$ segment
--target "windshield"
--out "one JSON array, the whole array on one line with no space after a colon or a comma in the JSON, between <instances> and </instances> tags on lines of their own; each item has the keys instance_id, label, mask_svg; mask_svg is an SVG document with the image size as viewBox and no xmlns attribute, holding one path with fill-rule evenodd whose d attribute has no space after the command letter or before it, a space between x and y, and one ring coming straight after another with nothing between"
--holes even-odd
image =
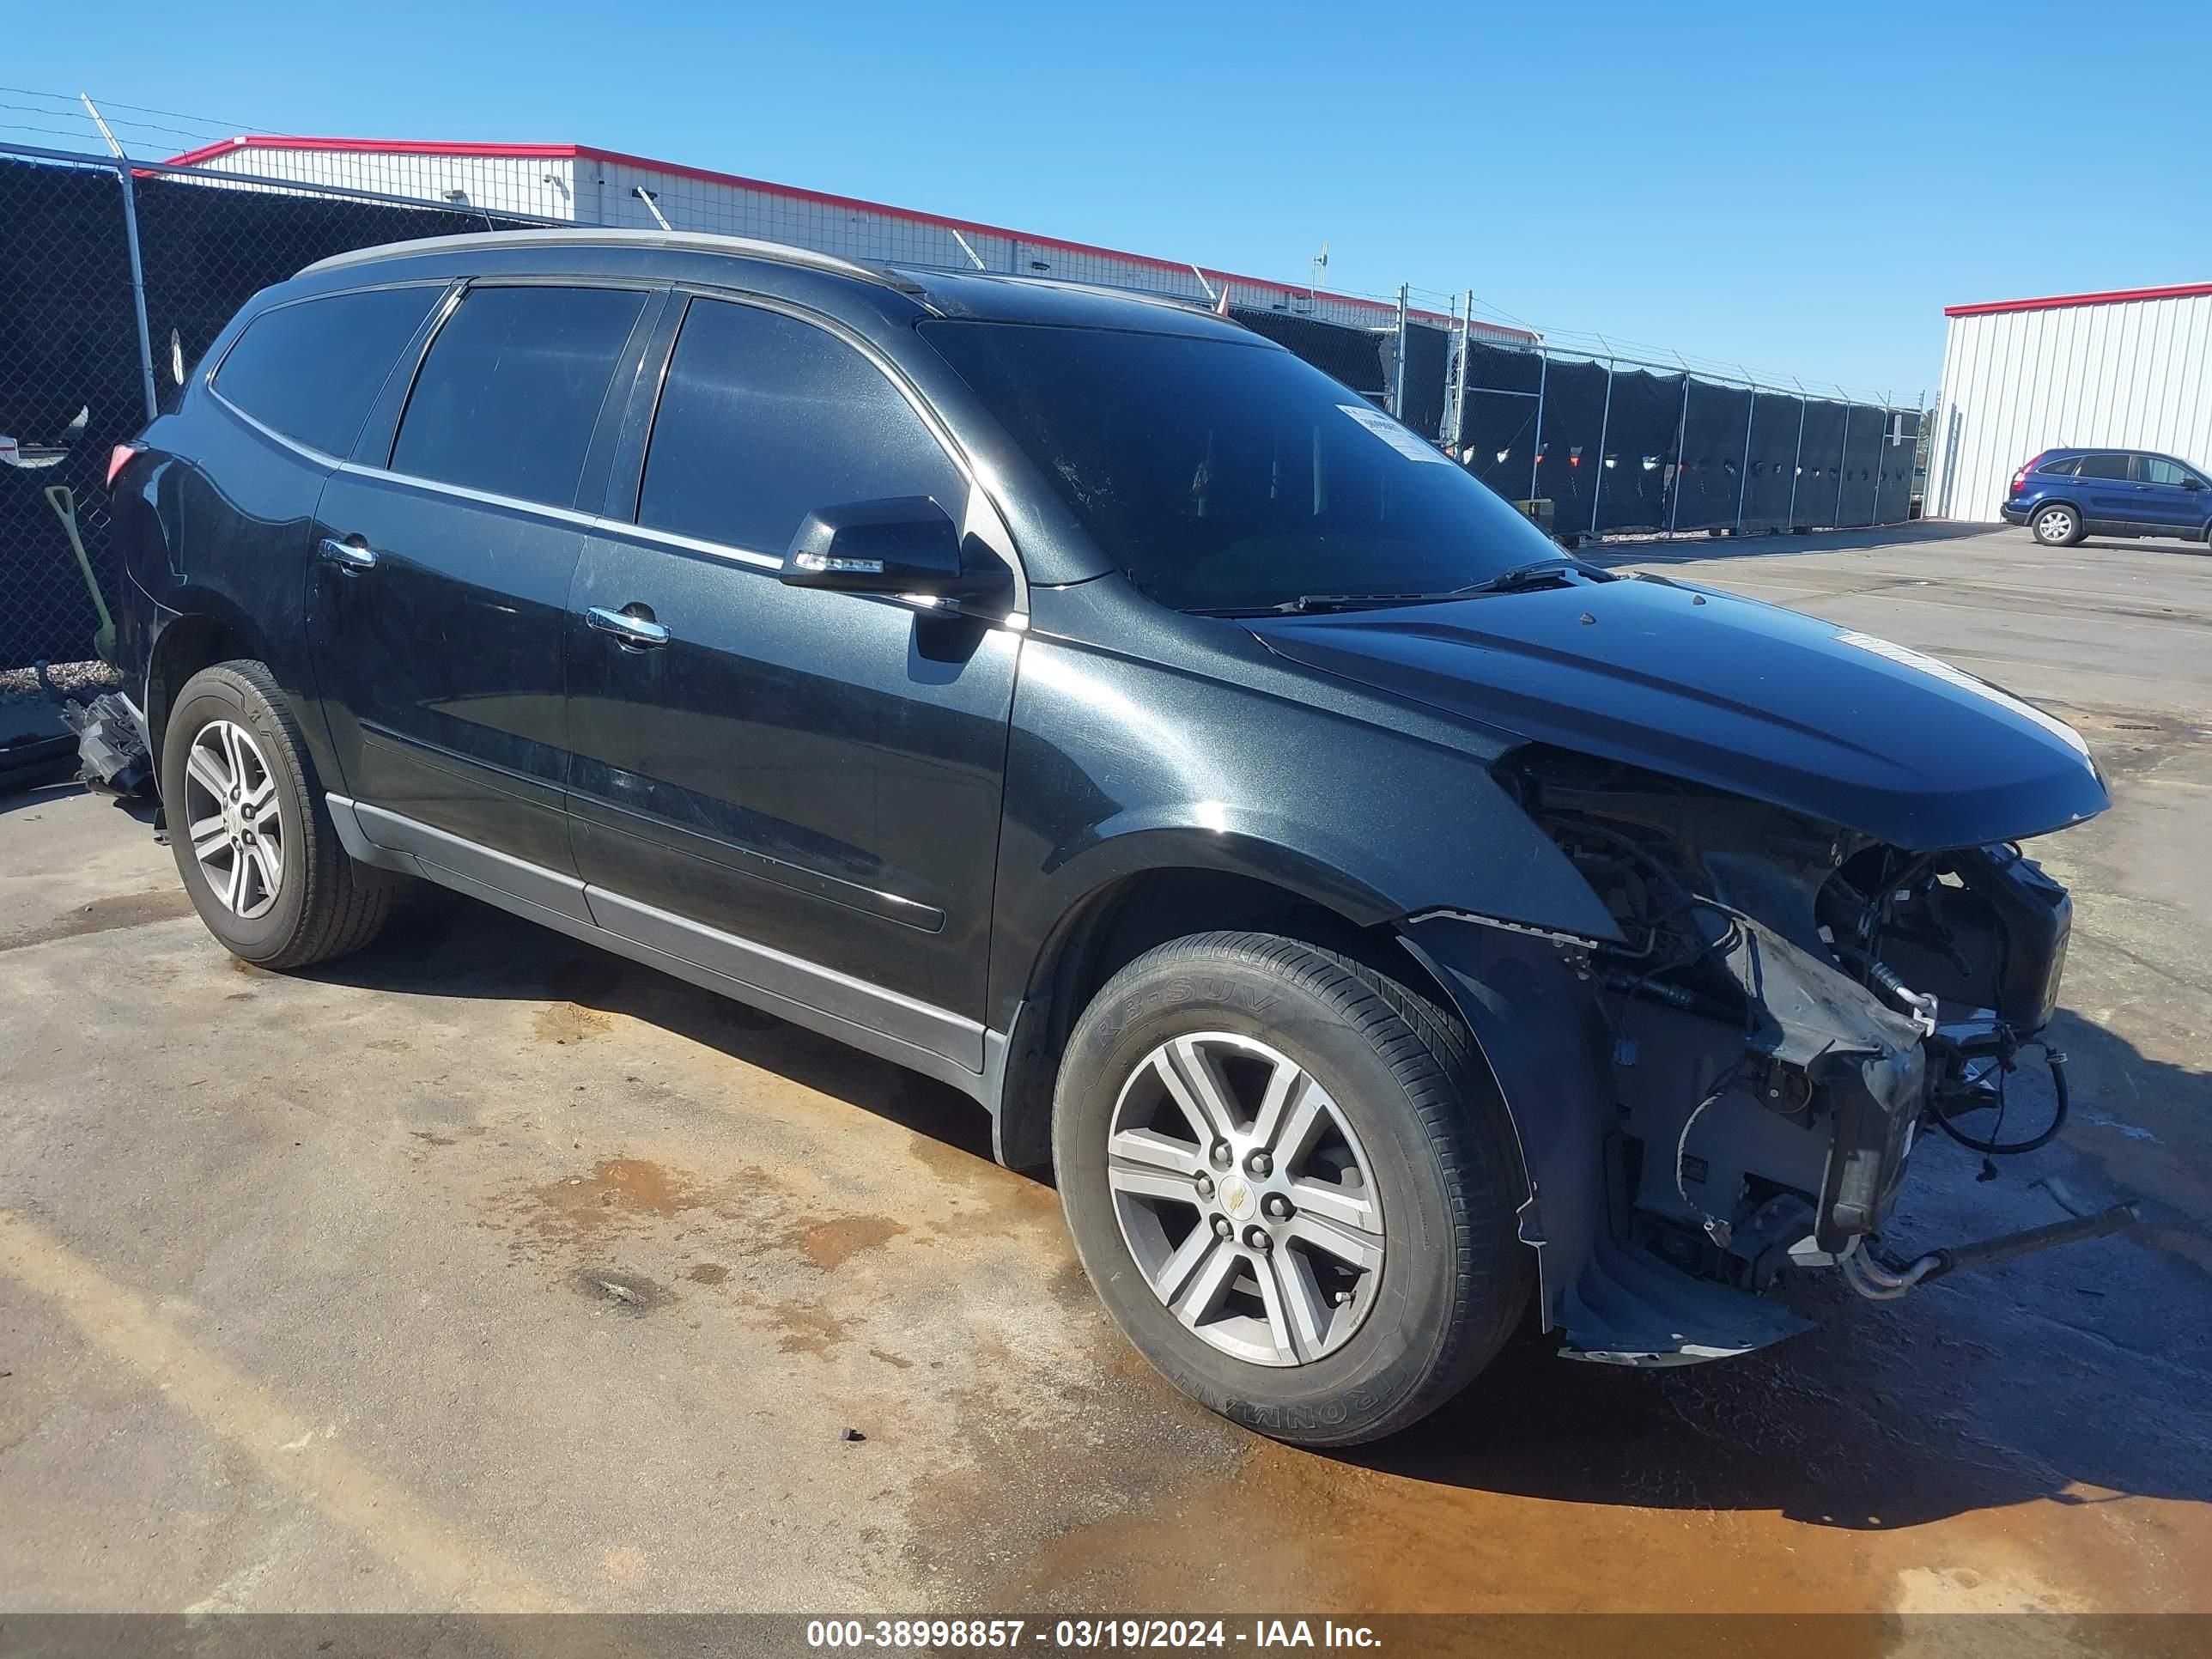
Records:
<instances>
[{"instance_id":1,"label":"windshield","mask_svg":"<svg viewBox=\"0 0 2212 1659\"><path fill-rule=\"evenodd\" d=\"M1316 595L1427 595L1462 589L1559 553L1526 518L1421 438L1292 354L1255 342L1004 323L934 320L921 325L927 337L990 408L1099 543L1146 594L1179 610L1258 610Z\"/></svg>"}]
</instances>

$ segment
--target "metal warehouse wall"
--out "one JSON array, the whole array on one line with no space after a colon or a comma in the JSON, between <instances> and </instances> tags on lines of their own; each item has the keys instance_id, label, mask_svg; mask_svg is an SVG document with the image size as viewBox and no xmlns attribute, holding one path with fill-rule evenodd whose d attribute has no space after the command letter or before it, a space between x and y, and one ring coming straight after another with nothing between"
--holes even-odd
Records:
<instances>
[{"instance_id":1,"label":"metal warehouse wall","mask_svg":"<svg viewBox=\"0 0 2212 1659\"><path fill-rule=\"evenodd\" d=\"M961 236L988 269L1160 293L1209 302L1225 286L1237 307L1370 328L1395 326L1393 305L1208 274L1213 295L1192 269L1167 260L972 226L969 222L791 187L696 173L562 145L389 149L254 141L246 148L210 149L185 158L200 171L257 174L443 203L458 189L471 206L619 227L652 228L655 221L635 190L647 189L673 228L755 237L856 259L954 269L972 268ZM1503 343L1525 341L1521 331L1476 320L1475 337ZM496 149L546 154L486 154Z\"/></svg>"},{"instance_id":2,"label":"metal warehouse wall","mask_svg":"<svg viewBox=\"0 0 2212 1659\"><path fill-rule=\"evenodd\" d=\"M306 183L447 203L451 191L461 190L469 207L564 219L574 217L574 161L566 157L530 158L380 152L369 153L258 146L211 155L194 164L200 171L295 179ZM650 222L635 200L641 222Z\"/></svg>"},{"instance_id":3,"label":"metal warehouse wall","mask_svg":"<svg viewBox=\"0 0 2212 1659\"><path fill-rule=\"evenodd\" d=\"M1929 466L1929 516L1996 523L2013 471L2045 448L2106 445L2153 449L2212 469L2212 292L2166 297L2054 304L2010 309L1969 307L1951 315Z\"/></svg>"}]
</instances>

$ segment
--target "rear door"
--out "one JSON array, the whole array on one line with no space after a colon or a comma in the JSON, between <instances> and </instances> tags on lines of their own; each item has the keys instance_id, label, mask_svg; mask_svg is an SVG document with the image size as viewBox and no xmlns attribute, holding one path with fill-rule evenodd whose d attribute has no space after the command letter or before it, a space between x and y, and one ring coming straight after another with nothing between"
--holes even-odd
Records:
<instances>
[{"instance_id":1,"label":"rear door","mask_svg":"<svg viewBox=\"0 0 2212 1659\"><path fill-rule=\"evenodd\" d=\"M2157 534L2191 538L2199 535L2212 508L2212 497L2208 497L2205 481L2178 462L2161 456L2138 453L2134 459L2140 521Z\"/></svg>"},{"instance_id":2,"label":"rear door","mask_svg":"<svg viewBox=\"0 0 2212 1659\"><path fill-rule=\"evenodd\" d=\"M295 706L320 775L335 786L339 780L319 711L303 617L313 556L314 510L328 476L350 453L389 380L405 374L436 306L452 285L441 282L377 285L277 303L252 318L224 351L209 380L208 404L171 423L191 453L172 477L175 532L129 539L131 577L158 599L169 602L171 584L187 583L229 596L257 625L279 684L298 699Z\"/></svg>"},{"instance_id":3,"label":"rear door","mask_svg":"<svg viewBox=\"0 0 2212 1659\"><path fill-rule=\"evenodd\" d=\"M2130 454L2109 451L2083 456L2077 474L2087 527L2094 531L2125 533L2133 531L2138 505Z\"/></svg>"},{"instance_id":4,"label":"rear door","mask_svg":"<svg viewBox=\"0 0 2212 1659\"><path fill-rule=\"evenodd\" d=\"M628 394L617 369L643 347L651 294L647 288L505 281L472 285L449 301L415 375L323 489L310 599L310 637L340 769L373 838L479 873L481 866L465 842L562 873L574 873L562 799L567 769L562 641L568 592L588 520L577 508L605 410Z\"/></svg>"},{"instance_id":5,"label":"rear door","mask_svg":"<svg viewBox=\"0 0 2212 1659\"><path fill-rule=\"evenodd\" d=\"M611 930L978 1068L1001 790L1018 632L890 599L782 586L780 559L805 513L844 501L929 495L963 523L971 485L930 423L871 355L821 323L758 304L692 297L656 402L642 392L632 442L649 438L640 467L624 475L576 570L567 643L571 691L571 830L595 921ZM608 617L629 617L660 637L650 642L606 629Z\"/></svg>"}]
</instances>

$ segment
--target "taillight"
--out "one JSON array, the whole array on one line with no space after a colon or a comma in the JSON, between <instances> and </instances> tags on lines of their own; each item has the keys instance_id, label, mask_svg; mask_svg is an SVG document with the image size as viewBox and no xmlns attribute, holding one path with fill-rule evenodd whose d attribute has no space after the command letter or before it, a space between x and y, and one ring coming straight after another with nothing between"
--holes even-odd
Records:
<instances>
[{"instance_id":1,"label":"taillight","mask_svg":"<svg viewBox=\"0 0 2212 1659\"><path fill-rule=\"evenodd\" d=\"M2027 479L2043 457L2040 453L2020 467L2013 477L2010 488L2010 493L2016 495L2022 491Z\"/></svg>"},{"instance_id":2,"label":"taillight","mask_svg":"<svg viewBox=\"0 0 2212 1659\"><path fill-rule=\"evenodd\" d=\"M117 477L131 459L143 449L143 444L134 441L118 444L112 449L106 471L105 484L110 490L113 489Z\"/></svg>"}]
</instances>

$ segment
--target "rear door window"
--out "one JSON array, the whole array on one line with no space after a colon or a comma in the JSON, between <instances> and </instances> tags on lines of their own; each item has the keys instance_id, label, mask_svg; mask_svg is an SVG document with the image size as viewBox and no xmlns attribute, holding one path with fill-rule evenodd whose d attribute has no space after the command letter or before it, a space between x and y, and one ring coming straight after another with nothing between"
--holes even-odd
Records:
<instances>
[{"instance_id":1,"label":"rear door window","mask_svg":"<svg viewBox=\"0 0 2212 1659\"><path fill-rule=\"evenodd\" d=\"M285 436L336 459L347 456L397 359L445 288L435 283L360 291L315 298L274 307L252 319L222 360L212 384L225 400Z\"/></svg>"},{"instance_id":2,"label":"rear door window","mask_svg":"<svg viewBox=\"0 0 2212 1659\"><path fill-rule=\"evenodd\" d=\"M874 364L851 345L812 324L759 307L703 299L690 302L657 410L641 489L639 524L764 555L781 556L807 512L848 502L902 495L932 495L957 520L965 502L965 480L915 409Z\"/></svg>"},{"instance_id":3,"label":"rear door window","mask_svg":"<svg viewBox=\"0 0 2212 1659\"><path fill-rule=\"evenodd\" d=\"M587 450L619 357L647 297L635 289L490 285L471 289L434 338L410 396L391 459L393 471L553 507L573 507Z\"/></svg>"},{"instance_id":4,"label":"rear door window","mask_svg":"<svg viewBox=\"0 0 2212 1659\"><path fill-rule=\"evenodd\" d=\"M2124 479L2128 477L2130 457L2124 453L2091 454L2081 459L2077 475L2084 478L2107 479Z\"/></svg>"}]
</instances>

